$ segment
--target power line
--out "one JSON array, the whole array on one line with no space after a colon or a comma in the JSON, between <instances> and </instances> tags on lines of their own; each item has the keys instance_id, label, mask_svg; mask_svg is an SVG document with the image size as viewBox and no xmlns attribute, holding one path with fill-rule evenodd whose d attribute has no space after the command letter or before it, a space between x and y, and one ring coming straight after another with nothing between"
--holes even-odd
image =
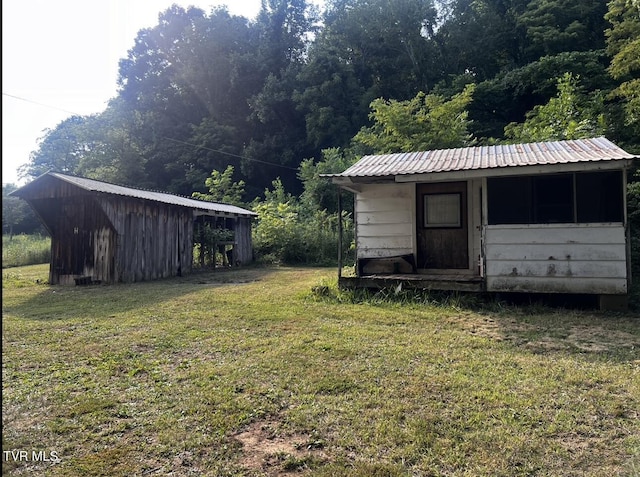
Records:
<instances>
[{"instance_id":1,"label":"power line","mask_svg":"<svg viewBox=\"0 0 640 477\"><path fill-rule=\"evenodd\" d=\"M196 148L202 149L242 159L249 161L257 162L276 167L279 167L297 171L298 169L293 167L265 161L235 154L219 150L214 149L204 146L193 144L187 142L174 139L162 136L164 139Z\"/></svg>"},{"instance_id":2,"label":"power line","mask_svg":"<svg viewBox=\"0 0 640 477\"><path fill-rule=\"evenodd\" d=\"M297 171L299 169L293 167L252 158L214 149L204 146L198 145L175 139L163 136L164 139L199 149L202 149L237 158L249 161L256 162L271 166ZM75 116L85 116L78 113L69 111L62 108L57 107L24 98L6 93L3 92L2 95L26 102L49 108L59 110Z\"/></svg>"},{"instance_id":3,"label":"power line","mask_svg":"<svg viewBox=\"0 0 640 477\"><path fill-rule=\"evenodd\" d=\"M17 96L2 92L2 95L5 96L22 101L30 103L44 107L57 110L76 116L84 116L76 112L69 111L65 109L58 107L49 105Z\"/></svg>"}]
</instances>

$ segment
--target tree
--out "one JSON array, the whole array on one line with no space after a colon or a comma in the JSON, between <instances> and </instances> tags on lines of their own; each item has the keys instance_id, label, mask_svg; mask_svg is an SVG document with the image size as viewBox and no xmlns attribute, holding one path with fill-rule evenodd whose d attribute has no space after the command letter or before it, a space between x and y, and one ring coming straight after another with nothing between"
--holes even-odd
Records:
<instances>
[{"instance_id":1,"label":"tree","mask_svg":"<svg viewBox=\"0 0 640 477\"><path fill-rule=\"evenodd\" d=\"M539 105L529 112L524 123L511 123L505 127L505 136L510 140L516 142L530 142L554 140L570 140L598 136L604 134L604 127L602 95L594 95L588 97L580 92L577 78L567 73L557 80L558 92L556 97L552 98L544 105Z\"/></svg>"},{"instance_id":2,"label":"tree","mask_svg":"<svg viewBox=\"0 0 640 477\"><path fill-rule=\"evenodd\" d=\"M402 101L411 98L419 91L429 91L438 80L442 71L437 50L431 37L437 26L438 11L433 0L334 0L327 2L323 29L316 43L320 48L337 57L341 62L350 65L358 82L363 89L365 95L359 102L364 107L377 97L395 98Z\"/></svg>"},{"instance_id":3,"label":"tree","mask_svg":"<svg viewBox=\"0 0 640 477\"><path fill-rule=\"evenodd\" d=\"M567 51L583 51L603 49L605 45L604 31L606 27L604 16L607 10L607 0L533 0L527 3L525 10L517 19L518 25L526 30L527 42L525 49L528 61L536 61L540 56L553 55Z\"/></svg>"},{"instance_id":4,"label":"tree","mask_svg":"<svg viewBox=\"0 0 640 477\"><path fill-rule=\"evenodd\" d=\"M441 79L447 79L447 75L468 75L478 82L487 80L502 72L521 66L523 61L523 53L526 43L526 34L516 23L525 8L523 0L443 0L440 5L442 21L433 34L434 41L438 48L442 71Z\"/></svg>"},{"instance_id":5,"label":"tree","mask_svg":"<svg viewBox=\"0 0 640 477\"><path fill-rule=\"evenodd\" d=\"M85 126L89 118L80 116L73 116L61 122L53 129L46 130L44 136L38 140L38 148L30 154L29 162L19 168L19 174L21 178L28 177L34 178L50 171L71 174L76 174L82 157L87 147L87 130Z\"/></svg>"},{"instance_id":6,"label":"tree","mask_svg":"<svg viewBox=\"0 0 640 477\"><path fill-rule=\"evenodd\" d=\"M31 207L23 200L17 197L8 195L19 188L14 184L4 184L2 188L2 219L3 233L7 233L12 240L14 233L32 233L36 230L41 229L41 226Z\"/></svg>"},{"instance_id":7,"label":"tree","mask_svg":"<svg viewBox=\"0 0 640 477\"><path fill-rule=\"evenodd\" d=\"M242 198L244 194L245 182L241 180L237 182L233 182L234 166L228 166L222 173L217 170L212 171L210 176L206 179L205 184L209 190L209 194L195 192L191 195L196 199L233 205L241 207L245 206Z\"/></svg>"},{"instance_id":8,"label":"tree","mask_svg":"<svg viewBox=\"0 0 640 477\"><path fill-rule=\"evenodd\" d=\"M557 94L557 79L569 71L574 77L579 77L581 89L586 93L605 91L613 87L613 82L607 71L608 59L603 50L582 52L564 52L556 55L543 57L522 67L503 72L493 78L479 83L474 92L474 100L469 106L470 127L475 137L486 142L488 138L504 138L504 127L511 122L523 122L526 114L537 105L544 104Z\"/></svg>"},{"instance_id":9,"label":"tree","mask_svg":"<svg viewBox=\"0 0 640 477\"><path fill-rule=\"evenodd\" d=\"M119 80L120 89L119 94L124 109L138 116L143 126L138 135L145 147L145 174L154 181L158 188L187 195L194 190L203 190L204 180L213 169L220 169L227 165L217 151L234 154L239 157L250 133L247 118L249 112L248 97L258 92L262 82L246 72L255 69L255 62L249 67L246 61L260 45L246 18L230 15L225 8L215 9L208 18L202 10L192 7L186 10L174 5L162 14L156 27L139 32L134 46L120 63Z\"/></svg>"},{"instance_id":10,"label":"tree","mask_svg":"<svg viewBox=\"0 0 640 477\"><path fill-rule=\"evenodd\" d=\"M363 87L358 81L353 65L340 59L340 54L329 46L323 46L323 39L318 39L311 50L309 58L298 75L296 88L293 97L297 110L303 114L307 141L313 148L321 150L326 148L347 146L353 136L366 121L368 113L361 103L365 92Z\"/></svg>"},{"instance_id":11,"label":"tree","mask_svg":"<svg viewBox=\"0 0 640 477\"><path fill-rule=\"evenodd\" d=\"M338 210L337 193L337 188L330 183L326 178L321 177L321 174L326 174L341 173L354 163L354 159L349 152L341 150L340 148L330 148L322 151L322 159L316 163L313 159L307 159L303 160L299 168L298 177L303 185L303 191L300 198L303 210L310 214L316 211L322 210L326 210L330 213L336 213Z\"/></svg>"},{"instance_id":12,"label":"tree","mask_svg":"<svg viewBox=\"0 0 640 477\"><path fill-rule=\"evenodd\" d=\"M309 155L304 116L296 107L294 96L297 85L297 79L306 58L310 38L316 28L317 10L306 0L263 0L261 9L253 26L259 37L259 44L252 59L254 68L261 73L262 82L260 90L246 98L251 110L248 121L252 134L241 154L250 160L242 161L242 173L258 187L267 187L276 174L291 189L296 189L295 174L301 158Z\"/></svg>"},{"instance_id":13,"label":"tree","mask_svg":"<svg viewBox=\"0 0 640 477\"><path fill-rule=\"evenodd\" d=\"M467 84L463 91L446 100L443 96L423 93L419 93L410 101L402 101L378 99L372 102L370 118L375 122L371 127L362 128L354 138L354 142L364 145L376 154L417 151L458 147L468 144L471 139L468 130L469 125L466 108L471 101L475 85Z\"/></svg>"},{"instance_id":14,"label":"tree","mask_svg":"<svg viewBox=\"0 0 640 477\"><path fill-rule=\"evenodd\" d=\"M624 108L626 115L626 125L632 127L636 133L636 139L640 133L640 3L636 0L612 0L609 5L609 9L605 17L612 26L606 30L607 42L607 51L612 57L609 71L614 79L622 81L612 93L612 98L620 98L624 103Z\"/></svg>"}]
</instances>

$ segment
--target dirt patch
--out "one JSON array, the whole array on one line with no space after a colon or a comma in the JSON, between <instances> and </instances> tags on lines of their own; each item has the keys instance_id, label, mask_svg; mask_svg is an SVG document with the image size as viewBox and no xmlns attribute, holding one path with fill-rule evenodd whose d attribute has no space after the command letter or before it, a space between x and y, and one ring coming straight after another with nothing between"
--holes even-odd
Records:
<instances>
[{"instance_id":1,"label":"dirt patch","mask_svg":"<svg viewBox=\"0 0 640 477\"><path fill-rule=\"evenodd\" d=\"M640 348L640 338L630 333L618 330L608 330L600 326L574 326L569 329L569 334L566 339L573 345L581 350L591 352L608 351L612 349L621 347L626 348Z\"/></svg>"},{"instance_id":2,"label":"dirt patch","mask_svg":"<svg viewBox=\"0 0 640 477\"><path fill-rule=\"evenodd\" d=\"M301 471L326 460L326 456L322 450L324 446L322 441L313 436L299 433L287 433L283 431L281 423L275 419L253 423L245 430L233 437L242 444L242 457L239 463L245 468L252 471L261 471L270 476L284 475Z\"/></svg>"},{"instance_id":3,"label":"dirt patch","mask_svg":"<svg viewBox=\"0 0 640 477\"><path fill-rule=\"evenodd\" d=\"M608 352L623 349L631 350L640 348L640 335L620 330L610 329L604 326L594 324L582 325L578 324L558 323L557 328L549 328L548 326L522 322L516 319L510 319L486 317L479 319L474 319L472 315L455 317L451 320L463 329L474 335L498 341L508 341L533 350L544 351L556 351L574 349L590 353Z\"/></svg>"}]
</instances>

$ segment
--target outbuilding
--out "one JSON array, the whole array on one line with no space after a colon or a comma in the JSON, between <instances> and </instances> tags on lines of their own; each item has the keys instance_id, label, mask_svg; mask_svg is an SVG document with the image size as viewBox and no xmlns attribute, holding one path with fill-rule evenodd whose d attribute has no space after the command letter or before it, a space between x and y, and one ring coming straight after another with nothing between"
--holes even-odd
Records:
<instances>
[{"instance_id":1,"label":"outbuilding","mask_svg":"<svg viewBox=\"0 0 640 477\"><path fill-rule=\"evenodd\" d=\"M630 282L630 253L626 203L627 170L638 157L628 153L604 137L589 139L474 147L366 156L342 173L329 175L334 183L355 195L354 214L356 242L356 276L339 276L340 285L348 287L382 287L401 281L429 289L500 292L595 294L604 297L626 297Z\"/></svg>"},{"instance_id":2,"label":"outbuilding","mask_svg":"<svg viewBox=\"0 0 640 477\"><path fill-rule=\"evenodd\" d=\"M147 191L49 171L11 194L28 201L51 237L51 255L49 284L126 283L184 275L193 271L194 224L205 223L231 231L229 256L231 264L238 265L252 261L251 223L256 214L251 211L231 205L202 201L160 192Z\"/></svg>"}]
</instances>

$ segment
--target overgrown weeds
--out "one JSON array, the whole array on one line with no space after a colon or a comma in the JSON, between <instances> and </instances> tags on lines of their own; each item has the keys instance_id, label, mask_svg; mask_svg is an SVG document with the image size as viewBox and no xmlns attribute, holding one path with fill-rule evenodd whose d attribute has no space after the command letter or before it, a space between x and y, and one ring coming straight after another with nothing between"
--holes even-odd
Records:
<instances>
[{"instance_id":1,"label":"overgrown weeds","mask_svg":"<svg viewBox=\"0 0 640 477\"><path fill-rule=\"evenodd\" d=\"M50 238L46 236L36 235L17 235L11 236L7 235L3 235L2 266L4 268L18 267L46 263L50 262Z\"/></svg>"}]
</instances>

